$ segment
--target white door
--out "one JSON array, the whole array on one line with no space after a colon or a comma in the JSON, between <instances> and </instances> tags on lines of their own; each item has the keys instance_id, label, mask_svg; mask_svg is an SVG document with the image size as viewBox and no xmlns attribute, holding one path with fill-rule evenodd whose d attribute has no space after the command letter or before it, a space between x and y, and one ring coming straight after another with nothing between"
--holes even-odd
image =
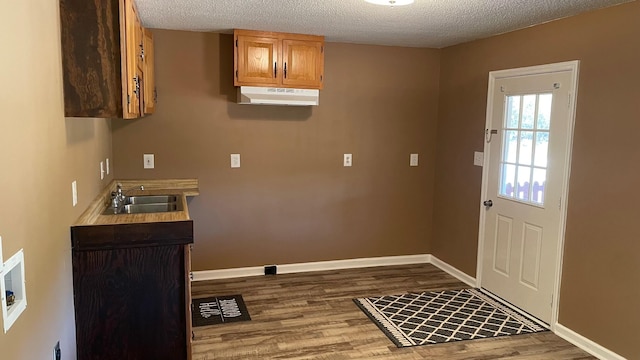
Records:
<instances>
[{"instance_id":1,"label":"white door","mask_svg":"<svg viewBox=\"0 0 640 360\"><path fill-rule=\"evenodd\" d=\"M553 296L557 288L559 264L564 227L564 194L567 182L573 119L571 102L574 84L573 74L570 70L550 73L499 78L495 79L489 106L485 151L486 157L483 183L484 207L484 222L481 226L480 240L481 252L481 286L547 323L552 323Z\"/></svg>"}]
</instances>

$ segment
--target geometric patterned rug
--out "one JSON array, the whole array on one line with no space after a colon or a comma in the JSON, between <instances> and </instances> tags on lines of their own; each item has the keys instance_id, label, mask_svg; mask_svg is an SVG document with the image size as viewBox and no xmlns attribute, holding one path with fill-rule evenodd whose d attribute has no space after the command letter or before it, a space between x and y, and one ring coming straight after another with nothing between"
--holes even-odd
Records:
<instances>
[{"instance_id":1,"label":"geometric patterned rug","mask_svg":"<svg viewBox=\"0 0 640 360\"><path fill-rule=\"evenodd\" d=\"M433 292L353 299L356 305L399 347L405 347L484 338L546 331L547 329L526 316L514 310L477 289L462 289Z\"/></svg>"}]
</instances>

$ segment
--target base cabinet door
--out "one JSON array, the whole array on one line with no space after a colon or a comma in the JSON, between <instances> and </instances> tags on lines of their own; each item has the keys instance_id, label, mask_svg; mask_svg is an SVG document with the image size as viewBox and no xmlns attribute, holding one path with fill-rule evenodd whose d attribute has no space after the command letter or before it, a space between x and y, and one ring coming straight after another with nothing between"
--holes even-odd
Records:
<instances>
[{"instance_id":1,"label":"base cabinet door","mask_svg":"<svg viewBox=\"0 0 640 360\"><path fill-rule=\"evenodd\" d=\"M187 321L185 311L185 245L180 245L73 251L74 296L76 324L77 356L79 360L118 359L131 359L178 360L187 358Z\"/></svg>"}]
</instances>

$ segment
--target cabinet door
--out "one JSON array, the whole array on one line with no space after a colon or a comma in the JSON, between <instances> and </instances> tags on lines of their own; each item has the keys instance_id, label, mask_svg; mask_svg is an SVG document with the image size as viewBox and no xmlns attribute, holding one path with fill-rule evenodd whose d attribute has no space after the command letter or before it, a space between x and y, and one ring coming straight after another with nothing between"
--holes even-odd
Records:
<instances>
[{"instance_id":1,"label":"cabinet door","mask_svg":"<svg viewBox=\"0 0 640 360\"><path fill-rule=\"evenodd\" d=\"M185 316L184 249L183 245L161 246L72 252L73 266L74 302L76 324L77 360L146 359L159 359L175 360L185 359L188 350L185 338L186 321Z\"/></svg>"},{"instance_id":2,"label":"cabinet door","mask_svg":"<svg viewBox=\"0 0 640 360\"><path fill-rule=\"evenodd\" d=\"M143 75L144 81L144 114L153 114L155 111L156 98L157 94L155 86L155 78L154 71L155 65L153 39L153 33L148 29L143 29L144 41L143 39L144 61Z\"/></svg>"},{"instance_id":3,"label":"cabinet door","mask_svg":"<svg viewBox=\"0 0 640 360\"><path fill-rule=\"evenodd\" d=\"M140 58L140 45L142 41L141 30L140 25L135 6L132 0L122 0L124 4L124 15L121 23L123 23L125 28L123 33L122 40L124 42L123 61L122 60L123 67L122 71L125 76L123 80L123 86L124 118L136 118L141 116L140 110L142 105L141 96L142 79L141 74L142 64Z\"/></svg>"},{"instance_id":4,"label":"cabinet door","mask_svg":"<svg viewBox=\"0 0 640 360\"><path fill-rule=\"evenodd\" d=\"M279 68L278 59L280 51L280 46L278 38L265 36L249 36L236 34L235 38L236 42L235 60L236 70L234 85L239 86L243 85L270 86L278 85L281 74Z\"/></svg>"},{"instance_id":5,"label":"cabinet door","mask_svg":"<svg viewBox=\"0 0 640 360\"><path fill-rule=\"evenodd\" d=\"M321 41L284 39L282 42L283 58L283 75L282 84L286 87L292 87L321 89L323 84L324 53L323 52L324 43Z\"/></svg>"},{"instance_id":6,"label":"cabinet door","mask_svg":"<svg viewBox=\"0 0 640 360\"><path fill-rule=\"evenodd\" d=\"M187 347L187 360L191 360L192 356L191 347L193 338L192 317L192 312L191 281L191 255L192 245L190 244L184 246L184 257L185 271L184 269L185 277L185 285L186 327L186 333L187 337L186 341Z\"/></svg>"},{"instance_id":7,"label":"cabinet door","mask_svg":"<svg viewBox=\"0 0 640 360\"><path fill-rule=\"evenodd\" d=\"M134 46L135 50L134 54L137 77L137 90L136 94L137 98L137 107L135 112L139 117L144 115L144 95L145 91L144 74L144 37L143 28L134 2L132 0L135 17L135 24L134 28L135 34L135 41Z\"/></svg>"}]
</instances>

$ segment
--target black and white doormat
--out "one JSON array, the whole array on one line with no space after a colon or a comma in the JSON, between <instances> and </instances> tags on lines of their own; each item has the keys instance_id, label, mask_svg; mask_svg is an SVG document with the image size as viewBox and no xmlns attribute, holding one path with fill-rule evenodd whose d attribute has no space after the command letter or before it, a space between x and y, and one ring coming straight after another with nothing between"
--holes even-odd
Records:
<instances>
[{"instance_id":1,"label":"black and white doormat","mask_svg":"<svg viewBox=\"0 0 640 360\"><path fill-rule=\"evenodd\" d=\"M398 347L404 347L448 342L546 331L547 329L534 321L476 289L464 289L447 291L352 299L357 305Z\"/></svg>"},{"instance_id":2,"label":"black and white doormat","mask_svg":"<svg viewBox=\"0 0 640 360\"><path fill-rule=\"evenodd\" d=\"M251 320L245 304L241 295L231 295L194 299L193 300L192 320L193 326L204 326L225 323Z\"/></svg>"}]
</instances>

